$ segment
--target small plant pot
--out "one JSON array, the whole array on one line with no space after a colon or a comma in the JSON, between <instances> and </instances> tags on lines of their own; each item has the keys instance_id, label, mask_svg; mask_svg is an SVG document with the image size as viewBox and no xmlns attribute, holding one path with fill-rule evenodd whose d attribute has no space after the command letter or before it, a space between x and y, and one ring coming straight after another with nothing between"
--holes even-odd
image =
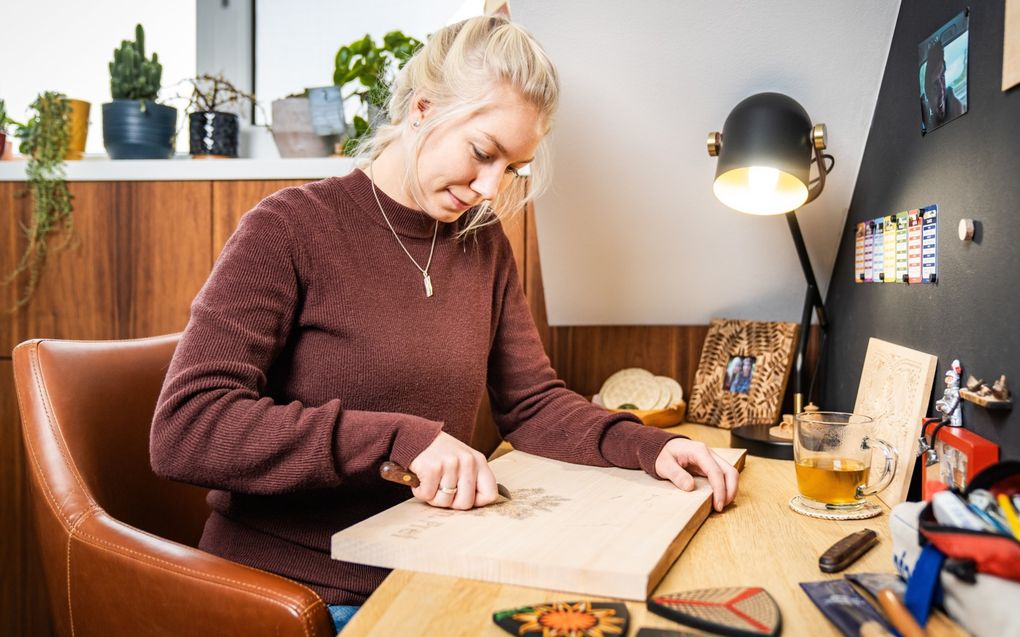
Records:
<instances>
[{"instance_id":1,"label":"small plant pot","mask_svg":"<svg viewBox=\"0 0 1020 637\"><path fill-rule=\"evenodd\" d=\"M331 155L335 144L340 138L335 135L320 136L313 128L310 102L306 97L294 97L277 100L272 103L272 133L281 157L325 157Z\"/></svg>"},{"instance_id":2,"label":"small plant pot","mask_svg":"<svg viewBox=\"0 0 1020 637\"><path fill-rule=\"evenodd\" d=\"M137 100L116 100L102 105L104 146L112 159L167 159L173 157L177 112L175 108L158 104L150 100L144 101L144 111Z\"/></svg>"},{"instance_id":3,"label":"small plant pot","mask_svg":"<svg viewBox=\"0 0 1020 637\"><path fill-rule=\"evenodd\" d=\"M68 101L71 109L69 116L69 136L68 149L65 155L65 160L78 160L82 158L86 144L89 122L90 103L82 100L72 99Z\"/></svg>"},{"instance_id":4,"label":"small plant pot","mask_svg":"<svg viewBox=\"0 0 1020 637\"><path fill-rule=\"evenodd\" d=\"M202 111L189 114L189 130L190 154L194 157L213 157L236 158L238 154L239 128L239 120L236 114L211 111Z\"/></svg>"},{"instance_id":5,"label":"small plant pot","mask_svg":"<svg viewBox=\"0 0 1020 637\"><path fill-rule=\"evenodd\" d=\"M0 160L4 159L4 156L6 148L6 133L0 130Z\"/></svg>"}]
</instances>

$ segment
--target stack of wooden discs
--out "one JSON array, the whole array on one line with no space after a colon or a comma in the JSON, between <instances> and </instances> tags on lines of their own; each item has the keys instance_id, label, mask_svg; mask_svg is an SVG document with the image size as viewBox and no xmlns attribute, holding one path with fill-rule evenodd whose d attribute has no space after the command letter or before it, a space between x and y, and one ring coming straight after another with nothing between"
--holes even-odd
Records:
<instances>
[{"instance_id":1,"label":"stack of wooden discs","mask_svg":"<svg viewBox=\"0 0 1020 637\"><path fill-rule=\"evenodd\" d=\"M654 375L645 369L637 368L627 368L614 373L604 382L598 395L600 404L612 411L627 411L635 414L646 424L654 426L665 427L676 425L683 421L686 406L683 400L683 391L679 383L670 377Z\"/></svg>"}]
</instances>

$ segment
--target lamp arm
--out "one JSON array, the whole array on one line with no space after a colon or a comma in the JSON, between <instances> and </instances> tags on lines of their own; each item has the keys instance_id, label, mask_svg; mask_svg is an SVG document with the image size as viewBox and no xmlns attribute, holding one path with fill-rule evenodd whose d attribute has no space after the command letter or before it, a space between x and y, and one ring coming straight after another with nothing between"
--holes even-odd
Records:
<instances>
[{"instance_id":1,"label":"lamp arm","mask_svg":"<svg viewBox=\"0 0 1020 637\"><path fill-rule=\"evenodd\" d=\"M796 211L791 211L785 214L788 223L795 247L808 287L808 297L805 302L810 304L817 313L819 325L825 328L827 324L826 313L806 247L796 216Z\"/></svg>"},{"instance_id":2,"label":"lamp arm","mask_svg":"<svg viewBox=\"0 0 1020 637\"><path fill-rule=\"evenodd\" d=\"M806 355L810 334L812 309L817 313L819 328L822 332L823 338L828 326L826 314L816 279L810 261L796 215L796 211L791 211L785 214L798 256L807 282L807 286L800 328L800 333L793 372L794 382L794 413L800 413L803 408L806 368Z\"/></svg>"},{"instance_id":3,"label":"lamp arm","mask_svg":"<svg viewBox=\"0 0 1020 637\"><path fill-rule=\"evenodd\" d=\"M812 149L818 168L818 177L814 186L810 189L806 200L803 205L809 203L818 197L824 188L827 172L824 161L825 156L832 157L824 154L819 150L815 148Z\"/></svg>"}]
</instances>

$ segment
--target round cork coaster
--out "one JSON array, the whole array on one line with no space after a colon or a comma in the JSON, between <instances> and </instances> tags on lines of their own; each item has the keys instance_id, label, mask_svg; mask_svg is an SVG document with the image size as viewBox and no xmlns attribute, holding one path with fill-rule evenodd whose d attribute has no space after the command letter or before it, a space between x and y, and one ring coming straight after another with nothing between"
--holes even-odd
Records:
<instances>
[{"instance_id":1,"label":"round cork coaster","mask_svg":"<svg viewBox=\"0 0 1020 637\"><path fill-rule=\"evenodd\" d=\"M859 509L846 510L823 508L819 505L811 502L802 496L796 495L789 502L789 506L797 513L811 517L830 520L851 520L866 519L878 516L882 513L882 508L878 505L868 501Z\"/></svg>"}]
</instances>

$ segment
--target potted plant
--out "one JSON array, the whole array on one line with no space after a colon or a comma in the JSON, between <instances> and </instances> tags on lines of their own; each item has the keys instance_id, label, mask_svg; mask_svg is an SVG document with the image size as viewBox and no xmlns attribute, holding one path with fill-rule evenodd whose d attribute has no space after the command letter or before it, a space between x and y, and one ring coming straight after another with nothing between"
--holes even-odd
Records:
<instances>
[{"instance_id":1,"label":"potted plant","mask_svg":"<svg viewBox=\"0 0 1020 637\"><path fill-rule=\"evenodd\" d=\"M68 116L69 136L68 148L65 159L72 160L78 160L83 157L86 144L89 124L90 103L86 101L77 99L69 99L70 112Z\"/></svg>"},{"instance_id":2,"label":"potted plant","mask_svg":"<svg viewBox=\"0 0 1020 637\"><path fill-rule=\"evenodd\" d=\"M62 93L44 92L31 104L32 114L28 122L17 131L22 141L19 151L28 157L26 172L32 200L32 214L30 223L26 228L26 245L14 271L5 276L4 285L14 285L24 274L27 278L14 304L9 310L13 312L28 302L37 286L50 249L59 250L69 245L73 237L71 195L65 182L64 159L67 153L70 134L68 119L71 108L68 99ZM50 247L49 235L62 231L64 240Z\"/></svg>"},{"instance_id":3,"label":"potted plant","mask_svg":"<svg viewBox=\"0 0 1020 637\"><path fill-rule=\"evenodd\" d=\"M343 107L343 99L338 86L308 88L302 92L272 102L272 134L281 157L323 157L332 155L346 129Z\"/></svg>"},{"instance_id":4,"label":"potted plant","mask_svg":"<svg viewBox=\"0 0 1020 637\"><path fill-rule=\"evenodd\" d=\"M420 41L396 29L384 35L381 47L367 34L362 38L340 48L335 57L334 84L343 88L355 83L355 89L343 98L357 97L361 105L360 112L353 115L350 127L354 132L344 144L344 154L353 154L360 140L371 132L374 125L385 110L390 94L394 64L400 70L422 45Z\"/></svg>"},{"instance_id":5,"label":"potted plant","mask_svg":"<svg viewBox=\"0 0 1020 637\"><path fill-rule=\"evenodd\" d=\"M88 116L90 109L90 102L76 99L67 99L70 109L65 121L69 132L68 148L63 159L72 160L82 159L86 143L88 127ZM4 101L0 99L0 159L9 158L4 154L13 150L13 144L5 144L8 126L15 125L18 136L26 132L26 126L18 123L7 116Z\"/></svg>"},{"instance_id":6,"label":"potted plant","mask_svg":"<svg viewBox=\"0 0 1020 637\"><path fill-rule=\"evenodd\" d=\"M221 75L216 76L205 74L183 81L192 87L185 110L188 113L190 150L191 157L237 157L239 140L239 118L237 114L227 110L237 110L244 101L258 107L256 97L237 88Z\"/></svg>"},{"instance_id":7,"label":"potted plant","mask_svg":"<svg viewBox=\"0 0 1020 637\"><path fill-rule=\"evenodd\" d=\"M166 159L173 156L177 112L175 108L156 103L161 79L162 67L155 52L149 60L145 55L143 26L138 24L135 31L136 39L122 41L120 48L114 50L114 58L109 65L113 101L102 105L104 145L111 159Z\"/></svg>"},{"instance_id":8,"label":"potted plant","mask_svg":"<svg viewBox=\"0 0 1020 637\"><path fill-rule=\"evenodd\" d=\"M13 126L21 130L24 126L8 117L4 100L0 99L0 159L8 158L10 152L13 147L13 143L7 144L8 128Z\"/></svg>"}]
</instances>

